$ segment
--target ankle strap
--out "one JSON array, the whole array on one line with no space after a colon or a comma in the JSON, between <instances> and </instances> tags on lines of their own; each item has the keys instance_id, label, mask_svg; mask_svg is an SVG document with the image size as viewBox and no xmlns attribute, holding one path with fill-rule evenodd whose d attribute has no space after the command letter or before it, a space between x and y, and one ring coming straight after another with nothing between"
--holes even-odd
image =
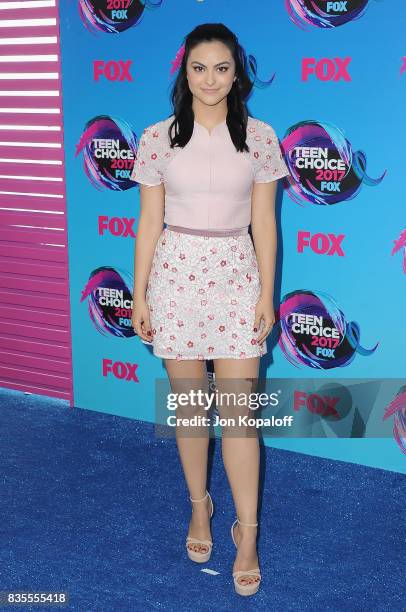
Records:
<instances>
[{"instance_id":1,"label":"ankle strap","mask_svg":"<svg viewBox=\"0 0 406 612\"><path fill-rule=\"evenodd\" d=\"M254 527L258 526L258 522L254 524L250 524L241 522L237 517L237 519L238 523L245 526L250 526Z\"/></svg>"},{"instance_id":2,"label":"ankle strap","mask_svg":"<svg viewBox=\"0 0 406 612\"><path fill-rule=\"evenodd\" d=\"M190 500L193 502L199 502L204 500L208 495L208 491L206 489L206 493L204 497L200 499L195 500L190 497Z\"/></svg>"}]
</instances>

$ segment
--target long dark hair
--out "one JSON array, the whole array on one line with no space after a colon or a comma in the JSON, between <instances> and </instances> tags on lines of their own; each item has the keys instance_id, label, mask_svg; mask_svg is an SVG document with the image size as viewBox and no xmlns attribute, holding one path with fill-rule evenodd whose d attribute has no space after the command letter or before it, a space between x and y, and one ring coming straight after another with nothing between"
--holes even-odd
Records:
<instances>
[{"instance_id":1,"label":"long dark hair","mask_svg":"<svg viewBox=\"0 0 406 612\"><path fill-rule=\"evenodd\" d=\"M246 136L248 113L245 102L253 86L246 69L247 62L244 50L240 45L235 34L222 23L207 23L199 25L186 36L184 44L185 50L171 94L171 100L175 117L167 130L171 148L175 146L184 147L191 138L194 127L194 113L192 107L193 96L188 85L186 73L186 65L191 50L200 43L213 40L220 41L228 47L235 61L235 74L236 78L227 97L227 124L231 138L237 151L250 151L246 141ZM172 137L173 128L175 133Z\"/></svg>"}]
</instances>

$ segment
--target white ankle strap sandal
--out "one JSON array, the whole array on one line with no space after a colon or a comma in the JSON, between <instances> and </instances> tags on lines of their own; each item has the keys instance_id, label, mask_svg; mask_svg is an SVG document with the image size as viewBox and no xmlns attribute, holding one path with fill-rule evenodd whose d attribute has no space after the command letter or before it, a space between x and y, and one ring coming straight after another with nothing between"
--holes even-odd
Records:
<instances>
[{"instance_id":1,"label":"white ankle strap sandal","mask_svg":"<svg viewBox=\"0 0 406 612\"><path fill-rule=\"evenodd\" d=\"M207 562L210 558L213 544L212 540L208 540L195 538L187 535L186 541L186 545L187 553L190 559L198 563L202 563ZM213 502L209 492L206 489L206 493L203 498L195 500L191 498L189 499L193 502L200 502L204 500L209 496L211 507L210 520L213 515L214 509ZM208 550L206 551L198 552L190 549L188 544L201 544L205 546Z\"/></svg>"},{"instance_id":2,"label":"white ankle strap sandal","mask_svg":"<svg viewBox=\"0 0 406 612\"><path fill-rule=\"evenodd\" d=\"M244 570L240 570L236 571L232 574L234 581L235 590L238 594L243 596L247 596L255 594L258 590L260 585L261 579L260 568L254 568L256 569ZM254 527L258 526L258 523L253 524L243 523L237 518L234 522L231 527L231 534L235 547L238 548L234 538L234 527L237 522L243 526ZM254 576L255 582L244 585L237 580L245 576L246 577Z\"/></svg>"}]
</instances>

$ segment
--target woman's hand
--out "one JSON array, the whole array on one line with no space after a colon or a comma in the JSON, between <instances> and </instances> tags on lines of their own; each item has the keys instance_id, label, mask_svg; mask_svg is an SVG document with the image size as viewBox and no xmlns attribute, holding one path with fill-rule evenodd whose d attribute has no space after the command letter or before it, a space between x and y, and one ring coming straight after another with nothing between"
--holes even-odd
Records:
<instances>
[{"instance_id":1,"label":"woman's hand","mask_svg":"<svg viewBox=\"0 0 406 612\"><path fill-rule=\"evenodd\" d=\"M132 322L132 326L138 336L146 341L151 342L152 340L152 334L150 322L150 315L148 306L145 300L134 300L133 303Z\"/></svg>"},{"instance_id":2,"label":"woman's hand","mask_svg":"<svg viewBox=\"0 0 406 612\"><path fill-rule=\"evenodd\" d=\"M269 334L271 332L275 322L275 316L272 298L261 295L256 305L254 327L257 331L260 327L261 320L263 319L264 327L257 339L257 342L260 346Z\"/></svg>"}]
</instances>

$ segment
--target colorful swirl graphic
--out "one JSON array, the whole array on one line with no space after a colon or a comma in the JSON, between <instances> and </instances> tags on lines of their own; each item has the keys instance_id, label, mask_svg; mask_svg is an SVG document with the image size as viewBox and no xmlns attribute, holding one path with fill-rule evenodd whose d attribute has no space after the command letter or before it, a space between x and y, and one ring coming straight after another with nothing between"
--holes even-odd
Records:
<instances>
[{"instance_id":1,"label":"colorful swirl graphic","mask_svg":"<svg viewBox=\"0 0 406 612\"><path fill-rule=\"evenodd\" d=\"M262 80L257 76L258 68L256 57L249 53L245 60L246 64L247 72L252 83L255 88L261 89L265 89L271 85L275 79L276 73L274 72L271 77L267 80Z\"/></svg>"},{"instance_id":2,"label":"colorful swirl graphic","mask_svg":"<svg viewBox=\"0 0 406 612\"><path fill-rule=\"evenodd\" d=\"M88 305L89 315L98 332L105 336L111 335L116 337L125 338L133 337L135 333L131 324L132 311L133 305L133 298L129 288L131 286L129 275L124 271L110 267L104 266L97 269L92 272L86 285L82 292L80 302L88 298Z\"/></svg>"},{"instance_id":3,"label":"colorful swirl graphic","mask_svg":"<svg viewBox=\"0 0 406 612\"><path fill-rule=\"evenodd\" d=\"M365 14L369 0L335 0L331 1L325 0L285 0L286 9L293 23L302 29L308 29L309 25L321 28L332 28L340 26L360 18Z\"/></svg>"},{"instance_id":4,"label":"colorful swirl graphic","mask_svg":"<svg viewBox=\"0 0 406 612\"><path fill-rule=\"evenodd\" d=\"M400 448L403 453L406 454L406 386L403 386L389 405L386 407L383 419L384 420L394 415L393 430L394 437Z\"/></svg>"},{"instance_id":5,"label":"colorful swirl graphic","mask_svg":"<svg viewBox=\"0 0 406 612\"><path fill-rule=\"evenodd\" d=\"M92 32L119 33L139 23L144 12L144 9L155 9L161 6L163 0L79 0L78 8L81 19L85 26Z\"/></svg>"},{"instance_id":6,"label":"colorful swirl graphic","mask_svg":"<svg viewBox=\"0 0 406 612\"><path fill-rule=\"evenodd\" d=\"M391 252L391 255L393 255L399 251L402 250L403 254L403 271L406 275L406 229L404 229L401 233L398 239L394 241L394 245Z\"/></svg>"},{"instance_id":7,"label":"colorful swirl graphic","mask_svg":"<svg viewBox=\"0 0 406 612\"><path fill-rule=\"evenodd\" d=\"M351 145L340 130L331 123L312 120L307 120L298 123L289 128L281 144L292 178L289 182L287 190L289 195L293 201L302 206L307 202L318 205L330 205L349 200L355 197L360 190L362 184L373 186L378 185L383 179L386 174L386 169L380 178L374 179L366 175L366 155L361 151L353 152Z\"/></svg>"},{"instance_id":8,"label":"colorful swirl graphic","mask_svg":"<svg viewBox=\"0 0 406 612\"><path fill-rule=\"evenodd\" d=\"M83 150L83 164L85 172L92 184L98 189L106 188L117 191L123 191L135 187L135 182L129 179L133 168L137 144L136 136L127 122L117 118L106 116L97 116L88 122L76 148L75 157Z\"/></svg>"},{"instance_id":9,"label":"colorful swirl graphic","mask_svg":"<svg viewBox=\"0 0 406 612\"><path fill-rule=\"evenodd\" d=\"M319 369L330 369L349 365L353 360L356 353L366 356L371 354L377 349L378 343L371 349L365 349L359 344L360 328L357 322L347 322L344 315L332 297L319 291L298 290L288 294L283 298L279 311L279 315L281 326L281 334L278 342L285 356L289 362L297 367L304 365Z\"/></svg>"}]
</instances>

